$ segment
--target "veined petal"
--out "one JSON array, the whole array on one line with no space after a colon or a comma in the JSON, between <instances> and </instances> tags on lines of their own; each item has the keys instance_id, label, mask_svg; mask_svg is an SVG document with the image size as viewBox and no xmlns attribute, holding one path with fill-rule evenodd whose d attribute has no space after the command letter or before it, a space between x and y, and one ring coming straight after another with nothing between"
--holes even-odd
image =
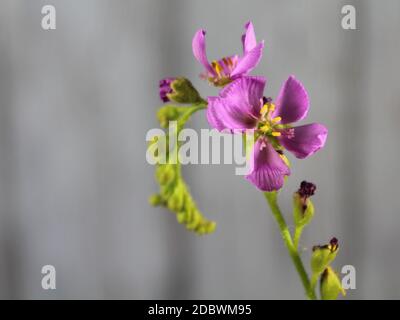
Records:
<instances>
[{"instance_id":1,"label":"veined petal","mask_svg":"<svg viewBox=\"0 0 400 320\"><path fill-rule=\"evenodd\" d=\"M193 53L196 59L205 67L207 71L213 75L215 75L215 71L214 70L208 61L207 55L206 53L205 34L206 34L205 30L199 29L196 33L193 38L192 43L192 47Z\"/></svg>"},{"instance_id":2,"label":"veined petal","mask_svg":"<svg viewBox=\"0 0 400 320\"><path fill-rule=\"evenodd\" d=\"M227 120L229 120L229 119L226 115L225 108L224 104L220 97L209 97L207 98L208 102L208 105L206 114L208 122L210 126L220 131L224 130L225 129L232 124L227 124Z\"/></svg>"},{"instance_id":3,"label":"veined petal","mask_svg":"<svg viewBox=\"0 0 400 320\"><path fill-rule=\"evenodd\" d=\"M242 109L243 105L230 105L228 101L222 98L218 97L208 97L207 119L210 125L220 131L225 129L234 130L243 130L255 128L257 124L258 119L253 116L249 113Z\"/></svg>"},{"instance_id":4,"label":"veined petal","mask_svg":"<svg viewBox=\"0 0 400 320\"><path fill-rule=\"evenodd\" d=\"M244 54L239 60L236 66L232 72L231 75L232 79L242 75L246 74L256 67L260 60L262 56L262 52L264 47L264 41L262 41L251 50Z\"/></svg>"},{"instance_id":5,"label":"veined petal","mask_svg":"<svg viewBox=\"0 0 400 320\"><path fill-rule=\"evenodd\" d=\"M282 118L281 123L284 124L292 123L300 120L304 118L307 114L309 107L309 102L308 95L304 87L294 76L290 76L285 82L281 88L280 92L277 99L275 103L276 109L273 115L274 117L278 117L278 116Z\"/></svg>"},{"instance_id":6,"label":"veined petal","mask_svg":"<svg viewBox=\"0 0 400 320\"><path fill-rule=\"evenodd\" d=\"M307 157L313 154L324 146L327 138L328 132L327 128L321 124L315 123L310 124L296 127L288 130L293 130L291 135L282 134L278 139L281 145L294 154L298 158L302 159Z\"/></svg>"},{"instance_id":7,"label":"veined petal","mask_svg":"<svg viewBox=\"0 0 400 320\"><path fill-rule=\"evenodd\" d=\"M221 91L219 97L209 97L208 99L207 118L211 126L220 130L226 129L235 130L250 129L255 128L260 117L261 101L266 81L265 78L259 77L242 77L225 86Z\"/></svg>"},{"instance_id":8,"label":"veined petal","mask_svg":"<svg viewBox=\"0 0 400 320\"><path fill-rule=\"evenodd\" d=\"M250 111L252 115L258 118L262 105L261 101L263 97L263 93L265 88L266 82L266 78L259 76L243 76L223 88L220 92L219 96L227 100L233 105L243 104L246 110Z\"/></svg>"},{"instance_id":9,"label":"veined petal","mask_svg":"<svg viewBox=\"0 0 400 320\"><path fill-rule=\"evenodd\" d=\"M246 28L245 34L242 35L243 53L245 54L250 51L257 45L256 38L253 25L251 21L250 21L245 24L245 30Z\"/></svg>"},{"instance_id":10,"label":"veined petal","mask_svg":"<svg viewBox=\"0 0 400 320\"><path fill-rule=\"evenodd\" d=\"M251 165L249 173L245 178L248 180L260 190L269 192L281 189L284 183L284 178L286 175L290 175L290 170L278 153L265 138L258 139L253 148L250 165Z\"/></svg>"}]
</instances>

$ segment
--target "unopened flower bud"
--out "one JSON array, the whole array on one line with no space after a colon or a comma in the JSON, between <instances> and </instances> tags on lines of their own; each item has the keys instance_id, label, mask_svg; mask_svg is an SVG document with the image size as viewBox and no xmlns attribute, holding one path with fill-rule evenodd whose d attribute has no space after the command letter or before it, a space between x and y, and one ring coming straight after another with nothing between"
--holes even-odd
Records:
<instances>
[{"instance_id":1,"label":"unopened flower bud","mask_svg":"<svg viewBox=\"0 0 400 320\"><path fill-rule=\"evenodd\" d=\"M153 206L158 206L162 204L162 199L161 195L157 194L154 194L149 197L149 203Z\"/></svg>"},{"instance_id":2,"label":"unopened flower bud","mask_svg":"<svg viewBox=\"0 0 400 320\"><path fill-rule=\"evenodd\" d=\"M340 293L344 296L346 293L342 286L341 281L337 274L336 273L332 268L328 266L323 272L321 276L320 283L320 287L321 299L324 300L336 300L338 297Z\"/></svg>"},{"instance_id":3,"label":"unopened flower bud","mask_svg":"<svg viewBox=\"0 0 400 320\"><path fill-rule=\"evenodd\" d=\"M176 218L178 222L179 223L185 223L186 219L186 213L182 211L183 212L179 212L176 214Z\"/></svg>"},{"instance_id":4,"label":"unopened flower bud","mask_svg":"<svg viewBox=\"0 0 400 320\"><path fill-rule=\"evenodd\" d=\"M196 233L200 235L202 235L214 232L216 228L216 223L213 221L208 221L204 222L197 228Z\"/></svg>"},{"instance_id":5,"label":"unopened flower bud","mask_svg":"<svg viewBox=\"0 0 400 320\"><path fill-rule=\"evenodd\" d=\"M293 198L293 214L294 218L295 226L301 228L309 224L312 219L314 215L314 206L312 202L309 198L304 198L297 192L295 192Z\"/></svg>"},{"instance_id":6,"label":"unopened flower bud","mask_svg":"<svg viewBox=\"0 0 400 320\"><path fill-rule=\"evenodd\" d=\"M339 247L337 238L332 238L329 244L325 245L314 246L312 255L311 260L311 268L314 275L318 275L322 273L336 257Z\"/></svg>"},{"instance_id":7,"label":"unopened flower bud","mask_svg":"<svg viewBox=\"0 0 400 320\"><path fill-rule=\"evenodd\" d=\"M166 78L161 80L159 85L160 91L160 97L163 102L168 102L170 101L185 104L194 104L203 102L203 100L200 96L198 92L194 87L191 82L187 79L182 77L176 78Z\"/></svg>"},{"instance_id":8,"label":"unopened flower bud","mask_svg":"<svg viewBox=\"0 0 400 320\"><path fill-rule=\"evenodd\" d=\"M169 198L167 204L168 208L172 211L176 212L181 211L184 204L185 195L182 188L176 187L173 193Z\"/></svg>"},{"instance_id":9,"label":"unopened flower bud","mask_svg":"<svg viewBox=\"0 0 400 320\"><path fill-rule=\"evenodd\" d=\"M293 215L295 227L294 240L294 244L296 248L298 247L303 228L310 223L314 215L314 206L309 198L313 195L316 189L315 185L308 182L304 181L300 183L300 187L298 191L294 193L293 200Z\"/></svg>"},{"instance_id":10,"label":"unopened flower bud","mask_svg":"<svg viewBox=\"0 0 400 320\"><path fill-rule=\"evenodd\" d=\"M167 105L159 109L157 113L157 117L161 126L162 127L166 128L169 126L169 122L177 120L179 118L180 114L176 107Z\"/></svg>"},{"instance_id":11,"label":"unopened flower bud","mask_svg":"<svg viewBox=\"0 0 400 320\"><path fill-rule=\"evenodd\" d=\"M168 165L162 165L164 166L159 166L156 170L156 177L160 185L166 185L170 183L174 180L175 176L175 172L172 166Z\"/></svg>"},{"instance_id":12,"label":"unopened flower bud","mask_svg":"<svg viewBox=\"0 0 400 320\"><path fill-rule=\"evenodd\" d=\"M299 188L298 192L302 198L308 198L314 195L316 190L316 185L310 182L304 181L302 181Z\"/></svg>"}]
</instances>

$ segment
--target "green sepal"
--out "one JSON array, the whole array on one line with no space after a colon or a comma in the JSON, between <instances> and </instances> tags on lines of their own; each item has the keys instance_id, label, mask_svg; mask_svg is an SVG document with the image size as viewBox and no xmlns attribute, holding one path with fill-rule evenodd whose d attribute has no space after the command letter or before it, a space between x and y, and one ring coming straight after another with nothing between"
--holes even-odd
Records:
<instances>
[{"instance_id":1,"label":"green sepal","mask_svg":"<svg viewBox=\"0 0 400 320\"><path fill-rule=\"evenodd\" d=\"M296 229L297 228L302 228L310 223L314 216L314 206L310 198L303 199L300 195L296 192L293 197L293 216Z\"/></svg>"},{"instance_id":2,"label":"green sepal","mask_svg":"<svg viewBox=\"0 0 400 320\"><path fill-rule=\"evenodd\" d=\"M196 104L204 102L200 95L191 82L187 79L183 77L179 77L172 81L171 86L172 92L166 95L170 100L177 103L186 104Z\"/></svg>"},{"instance_id":3,"label":"green sepal","mask_svg":"<svg viewBox=\"0 0 400 320\"><path fill-rule=\"evenodd\" d=\"M314 275L319 275L333 262L337 255L338 251L338 245L333 246L332 244L327 244L329 245L320 246L316 246L313 248L313 252L311 258L311 269Z\"/></svg>"},{"instance_id":4,"label":"green sepal","mask_svg":"<svg viewBox=\"0 0 400 320\"><path fill-rule=\"evenodd\" d=\"M338 297L341 293L344 297L346 293L342 286L341 281L339 277L335 271L329 266L323 271L323 272L321 276L320 283L320 289L321 299L324 300L336 300Z\"/></svg>"}]
</instances>

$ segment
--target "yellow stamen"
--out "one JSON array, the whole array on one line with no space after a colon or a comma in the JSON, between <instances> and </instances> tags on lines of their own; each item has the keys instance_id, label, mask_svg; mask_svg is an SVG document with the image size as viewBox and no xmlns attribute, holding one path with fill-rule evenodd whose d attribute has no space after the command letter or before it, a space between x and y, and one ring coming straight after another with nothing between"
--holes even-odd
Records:
<instances>
[{"instance_id":1,"label":"yellow stamen","mask_svg":"<svg viewBox=\"0 0 400 320\"><path fill-rule=\"evenodd\" d=\"M262 115L268 112L269 108L269 106L270 105L266 104L261 108L260 113Z\"/></svg>"},{"instance_id":2,"label":"yellow stamen","mask_svg":"<svg viewBox=\"0 0 400 320\"><path fill-rule=\"evenodd\" d=\"M223 57L223 61L225 65L225 66L230 67L232 67L232 63L231 58L227 57L225 57L224 59Z\"/></svg>"},{"instance_id":3,"label":"yellow stamen","mask_svg":"<svg viewBox=\"0 0 400 320\"><path fill-rule=\"evenodd\" d=\"M326 247L332 252L333 252L337 251L338 247L338 245L332 245L330 244Z\"/></svg>"},{"instance_id":4,"label":"yellow stamen","mask_svg":"<svg viewBox=\"0 0 400 320\"><path fill-rule=\"evenodd\" d=\"M270 103L269 110L271 112L275 110L275 105L272 103Z\"/></svg>"},{"instance_id":5,"label":"yellow stamen","mask_svg":"<svg viewBox=\"0 0 400 320\"><path fill-rule=\"evenodd\" d=\"M273 118L272 121L274 124L279 123L282 119L282 118L278 116L278 117Z\"/></svg>"},{"instance_id":6,"label":"yellow stamen","mask_svg":"<svg viewBox=\"0 0 400 320\"><path fill-rule=\"evenodd\" d=\"M267 124L263 125L260 129L260 131L265 133L266 132L270 130L270 126Z\"/></svg>"},{"instance_id":7,"label":"yellow stamen","mask_svg":"<svg viewBox=\"0 0 400 320\"><path fill-rule=\"evenodd\" d=\"M212 63L212 65L218 76L220 76L220 74L222 70L222 68L218 62L219 61L214 60Z\"/></svg>"},{"instance_id":8,"label":"yellow stamen","mask_svg":"<svg viewBox=\"0 0 400 320\"><path fill-rule=\"evenodd\" d=\"M288 159L284 154L280 154L281 159L282 159L287 166L290 167L290 163Z\"/></svg>"},{"instance_id":9,"label":"yellow stamen","mask_svg":"<svg viewBox=\"0 0 400 320\"><path fill-rule=\"evenodd\" d=\"M275 131L271 133L273 135L271 136L278 137L282 135L280 134L282 133L278 132Z\"/></svg>"}]
</instances>

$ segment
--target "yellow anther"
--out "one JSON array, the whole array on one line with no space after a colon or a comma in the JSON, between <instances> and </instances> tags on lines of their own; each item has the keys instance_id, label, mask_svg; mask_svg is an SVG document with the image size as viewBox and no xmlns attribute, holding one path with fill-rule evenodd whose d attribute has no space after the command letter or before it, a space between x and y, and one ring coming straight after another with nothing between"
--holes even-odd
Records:
<instances>
[{"instance_id":1,"label":"yellow anther","mask_svg":"<svg viewBox=\"0 0 400 320\"><path fill-rule=\"evenodd\" d=\"M266 124L267 125L263 125L260 129L260 131L265 133L266 132L270 130L270 126Z\"/></svg>"},{"instance_id":2,"label":"yellow anther","mask_svg":"<svg viewBox=\"0 0 400 320\"><path fill-rule=\"evenodd\" d=\"M282 118L278 116L278 117L273 118L272 121L274 124L279 123L282 119Z\"/></svg>"},{"instance_id":3,"label":"yellow anther","mask_svg":"<svg viewBox=\"0 0 400 320\"><path fill-rule=\"evenodd\" d=\"M269 106L270 105L266 104L261 108L260 113L262 115L268 112L269 108Z\"/></svg>"},{"instance_id":4,"label":"yellow anther","mask_svg":"<svg viewBox=\"0 0 400 320\"><path fill-rule=\"evenodd\" d=\"M269 106L269 111L271 111L271 112L275 110L275 105L272 103L270 103Z\"/></svg>"},{"instance_id":5,"label":"yellow anther","mask_svg":"<svg viewBox=\"0 0 400 320\"><path fill-rule=\"evenodd\" d=\"M281 133L276 131L275 131L271 133L273 135L271 136L277 137L281 136Z\"/></svg>"},{"instance_id":6,"label":"yellow anther","mask_svg":"<svg viewBox=\"0 0 400 320\"><path fill-rule=\"evenodd\" d=\"M338 247L338 245L336 244L334 245L330 244L326 247L332 252L333 252L337 251Z\"/></svg>"},{"instance_id":7,"label":"yellow anther","mask_svg":"<svg viewBox=\"0 0 400 320\"><path fill-rule=\"evenodd\" d=\"M212 65L218 76L220 76L220 74L222 70L222 68L218 62L219 61L214 60L212 63Z\"/></svg>"}]
</instances>

